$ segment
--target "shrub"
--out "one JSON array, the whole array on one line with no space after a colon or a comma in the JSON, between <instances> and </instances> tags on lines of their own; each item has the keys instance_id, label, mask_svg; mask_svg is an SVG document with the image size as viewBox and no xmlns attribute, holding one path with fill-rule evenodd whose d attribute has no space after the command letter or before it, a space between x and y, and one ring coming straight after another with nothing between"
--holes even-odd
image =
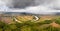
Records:
<instances>
[{"instance_id":1,"label":"shrub","mask_svg":"<svg viewBox=\"0 0 60 31\"><path fill-rule=\"evenodd\" d=\"M56 18L55 21L55 23L60 24L60 18Z\"/></svg>"},{"instance_id":2,"label":"shrub","mask_svg":"<svg viewBox=\"0 0 60 31\"><path fill-rule=\"evenodd\" d=\"M46 28L45 29L45 30L52 31L60 31L60 28L50 26Z\"/></svg>"},{"instance_id":3,"label":"shrub","mask_svg":"<svg viewBox=\"0 0 60 31\"><path fill-rule=\"evenodd\" d=\"M48 24L49 24L53 22L52 20L47 20L43 21L37 23L41 25Z\"/></svg>"},{"instance_id":4,"label":"shrub","mask_svg":"<svg viewBox=\"0 0 60 31\"><path fill-rule=\"evenodd\" d=\"M53 22L54 21L50 20L46 20L42 23L49 24Z\"/></svg>"}]
</instances>

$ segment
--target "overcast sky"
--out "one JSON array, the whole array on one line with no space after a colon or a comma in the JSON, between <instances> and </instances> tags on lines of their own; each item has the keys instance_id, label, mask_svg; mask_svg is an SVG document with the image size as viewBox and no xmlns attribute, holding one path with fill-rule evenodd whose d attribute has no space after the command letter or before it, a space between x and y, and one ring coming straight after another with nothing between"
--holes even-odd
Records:
<instances>
[{"instance_id":1,"label":"overcast sky","mask_svg":"<svg viewBox=\"0 0 60 31\"><path fill-rule=\"evenodd\" d=\"M60 12L56 10L60 10L60 0L0 0L0 11L2 11L7 12L5 11L10 12L23 12L35 14L52 14L52 12L58 12ZM11 9L10 7L14 7ZM16 9L16 8L20 8L18 9ZM14 10L13 8L15 8ZM53 13L53 14L54 14L55 13Z\"/></svg>"}]
</instances>

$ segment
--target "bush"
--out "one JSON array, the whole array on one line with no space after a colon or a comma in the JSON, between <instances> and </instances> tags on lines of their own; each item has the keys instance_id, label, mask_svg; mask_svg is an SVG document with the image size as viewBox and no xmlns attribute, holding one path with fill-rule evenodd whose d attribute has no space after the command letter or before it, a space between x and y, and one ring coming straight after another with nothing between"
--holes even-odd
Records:
<instances>
[{"instance_id":1,"label":"bush","mask_svg":"<svg viewBox=\"0 0 60 31\"><path fill-rule=\"evenodd\" d=\"M45 28L45 30L52 31L60 31L60 28L55 28L57 27L48 26L50 27Z\"/></svg>"},{"instance_id":2,"label":"bush","mask_svg":"<svg viewBox=\"0 0 60 31\"><path fill-rule=\"evenodd\" d=\"M60 18L56 18L55 21L55 23L60 24Z\"/></svg>"},{"instance_id":3,"label":"bush","mask_svg":"<svg viewBox=\"0 0 60 31\"><path fill-rule=\"evenodd\" d=\"M53 22L52 20L47 20L43 21L37 23L41 25L48 24L49 24Z\"/></svg>"},{"instance_id":4,"label":"bush","mask_svg":"<svg viewBox=\"0 0 60 31\"><path fill-rule=\"evenodd\" d=\"M54 21L50 20L46 20L42 23L49 24L53 22Z\"/></svg>"},{"instance_id":5,"label":"bush","mask_svg":"<svg viewBox=\"0 0 60 31\"><path fill-rule=\"evenodd\" d=\"M31 31L31 27L26 25L21 27L21 31Z\"/></svg>"},{"instance_id":6,"label":"bush","mask_svg":"<svg viewBox=\"0 0 60 31\"><path fill-rule=\"evenodd\" d=\"M36 23L29 21L22 23L15 22L15 24L7 24L3 22L0 22L0 31L60 31L60 28L56 28L49 25L49 24L53 22L54 21L48 20L43 21L38 23ZM40 25L41 24L43 25ZM47 24L47 25L46 26L46 24Z\"/></svg>"}]
</instances>

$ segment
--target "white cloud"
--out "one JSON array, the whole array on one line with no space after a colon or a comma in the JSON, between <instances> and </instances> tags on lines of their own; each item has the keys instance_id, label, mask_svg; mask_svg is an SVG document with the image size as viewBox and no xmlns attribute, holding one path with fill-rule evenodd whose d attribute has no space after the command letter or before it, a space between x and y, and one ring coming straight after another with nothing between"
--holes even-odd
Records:
<instances>
[{"instance_id":1,"label":"white cloud","mask_svg":"<svg viewBox=\"0 0 60 31\"><path fill-rule=\"evenodd\" d=\"M6 6L6 3L3 2L0 2L0 5L1 7L0 7L0 11L3 11L3 12L26 12L26 13L32 13L32 14L56 14L54 12L60 12L59 10L55 10L51 8L54 8L55 5L56 7L60 7L60 5L58 5L58 4L60 4L60 0L58 1L57 2L55 1L55 2L53 2L51 4L46 4L46 5L43 4L43 5L38 5L38 6L30 6L23 9L10 9L10 8L8 8L8 6ZM56 2L56 3L55 2ZM58 4L57 3L58 3ZM57 4L57 5L56 4Z\"/></svg>"}]
</instances>

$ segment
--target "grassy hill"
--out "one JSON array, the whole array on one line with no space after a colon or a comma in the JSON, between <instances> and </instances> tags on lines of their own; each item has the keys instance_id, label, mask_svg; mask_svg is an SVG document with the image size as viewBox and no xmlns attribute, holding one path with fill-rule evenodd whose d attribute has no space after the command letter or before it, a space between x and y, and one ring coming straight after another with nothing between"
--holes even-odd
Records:
<instances>
[{"instance_id":1,"label":"grassy hill","mask_svg":"<svg viewBox=\"0 0 60 31\"><path fill-rule=\"evenodd\" d=\"M32 15L23 15L11 16L4 15L0 15L0 31L60 31L60 16L50 16L52 15L48 16L50 15L42 16L37 16L40 18L36 21L34 21L35 19L36 18Z\"/></svg>"}]
</instances>

